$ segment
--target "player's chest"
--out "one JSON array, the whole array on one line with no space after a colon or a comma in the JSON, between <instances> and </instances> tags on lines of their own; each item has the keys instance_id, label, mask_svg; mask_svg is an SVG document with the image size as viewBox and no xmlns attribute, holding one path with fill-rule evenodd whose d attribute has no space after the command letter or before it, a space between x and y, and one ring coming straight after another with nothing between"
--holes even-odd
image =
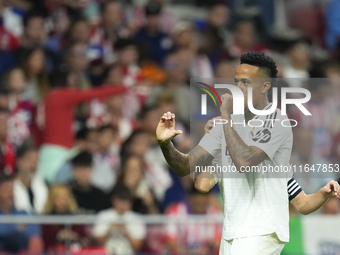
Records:
<instances>
[{"instance_id":1,"label":"player's chest","mask_svg":"<svg viewBox=\"0 0 340 255\"><path fill-rule=\"evenodd\" d=\"M237 133L237 134L242 140L245 144L249 146L252 142L260 138L260 133L258 128L254 127L244 126L246 127L239 128L235 128L235 130ZM223 136L222 143L222 155L227 156L225 157L230 157L230 154L229 149L226 142L225 136Z\"/></svg>"}]
</instances>

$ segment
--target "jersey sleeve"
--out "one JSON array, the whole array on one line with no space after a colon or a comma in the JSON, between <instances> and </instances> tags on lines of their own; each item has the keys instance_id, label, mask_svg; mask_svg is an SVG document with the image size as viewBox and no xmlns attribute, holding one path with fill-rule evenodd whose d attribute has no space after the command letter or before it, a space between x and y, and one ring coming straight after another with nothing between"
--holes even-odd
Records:
<instances>
[{"instance_id":1,"label":"jersey sleeve","mask_svg":"<svg viewBox=\"0 0 340 255\"><path fill-rule=\"evenodd\" d=\"M298 194L302 192L302 189L298 182L293 178L292 178L288 181L287 185L287 189L289 200L290 201L294 199Z\"/></svg>"},{"instance_id":2,"label":"jersey sleeve","mask_svg":"<svg viewBox=\"0 0 340 255\"><path fill-rule=\"evenodd\" d=\"M253 146L259 148L265 152L269 158L273 161L275 154L281 146L287 143L292 143L292 132L291 127L283 127L277 120L273 125L270 123L266 124L254 134L248 145Z\"/></svg>"},{"instance_id":3,"label":"jersey sleeve","mask_svg":"<svg viewBox=\"0 0 340 255\"><path fill-rule=\"evenodd\" d=\"M198 145L199 145L215 158L217 155L221 153L221 144L223 136L222 137L223 133L221 127L223 126L221 125L217 125L210 130L210 131L206 133L200 141Z\"/></svg>"}]
</instances>

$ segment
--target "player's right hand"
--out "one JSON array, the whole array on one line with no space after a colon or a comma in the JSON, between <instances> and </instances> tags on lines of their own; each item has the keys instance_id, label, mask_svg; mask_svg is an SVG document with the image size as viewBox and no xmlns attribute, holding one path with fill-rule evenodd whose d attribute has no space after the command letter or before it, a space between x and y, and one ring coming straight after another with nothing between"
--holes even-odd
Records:
<instances>
[{"instance_id":1,"label":"player's right hand","mask_svg":"<svg viewBox=\"0 0 340 255\"><path fill-rule=\"evenodd\" d=\"M214 125L214 120L221 119L221 116L217 116L219 117L216 117L212 119L209 120L206 124L204 128L205 133L206 133L210 130L211 130Z\"/></svg>"},{"instance_id":2,"label":"player's right hand","mask_svg":"<svg viewBox=\"0 0 340 255\"><path fill-rule=\"evenodd\" d=\"M169 142L175 136L184 133L180 130L175 130L175 114L174 114L170 112L166 112L168 113L164 113L159 122L156 131L156 136L159 143Z\"/></svg>"}]
</instances>

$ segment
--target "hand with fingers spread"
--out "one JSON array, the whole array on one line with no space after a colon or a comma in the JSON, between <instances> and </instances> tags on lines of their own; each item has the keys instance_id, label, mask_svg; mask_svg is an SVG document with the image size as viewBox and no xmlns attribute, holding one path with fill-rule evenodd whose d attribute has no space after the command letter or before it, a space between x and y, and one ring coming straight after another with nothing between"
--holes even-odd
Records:
<instances>
[{"instance_id":1,"label":"hand with fingers spread","mask_svg":"<svg viewBox=\"0 0 340 255\"><path fill-rule=\"evenodd\" d=\"M175 114L174 114L170 112L166 112L168 113L164 113L159 122L156 131L156 136L159 143L165 143L170 141L175 136L184 133L180 130L175 130Z\"/></svg>"},{"instance_id":2,"label":"hand with fingers spread","mask_svg":"<svg viewBox=\"0 0 340 255\"><path fill-rule=\"evenodd\" d=\"M222 119L221 118L221 116L217 116L219 117L216 117L212 119L209 120L206 124L204 128L205 133L206 133L214 127L214 120Z\"/></svg>"},{"instance_id":3,"label":"hand with fingers spread","mask_svg":"<svg viewBox=\"0 0 340 255\"><path fill-rule=\"evenodd\" d=\"M323 193L330 197L335 197L340 198L340 188L339 183L333 180L329 182L322 188Z\"/></svg>"}]
</instances>

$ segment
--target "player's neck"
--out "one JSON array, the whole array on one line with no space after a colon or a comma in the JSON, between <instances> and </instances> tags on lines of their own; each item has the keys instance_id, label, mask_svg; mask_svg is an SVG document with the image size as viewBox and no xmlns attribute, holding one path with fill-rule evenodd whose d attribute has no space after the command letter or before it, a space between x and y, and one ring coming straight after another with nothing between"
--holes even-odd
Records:
<instances>
[{"instance_id":1,"label":"player's neck","mask_svg":"<svg viewBox=\"0 0 340 255\"><path fill-rule=\"evenodd\" d=\"M265 98L259 102L253 106L255 107L254 108L258 110L263 110L269 103L268 98ZM255 114L250 111L248 107L245 111L245 119L246 123L252 119L254 118Z\"/></svg>"}]
</instances>

